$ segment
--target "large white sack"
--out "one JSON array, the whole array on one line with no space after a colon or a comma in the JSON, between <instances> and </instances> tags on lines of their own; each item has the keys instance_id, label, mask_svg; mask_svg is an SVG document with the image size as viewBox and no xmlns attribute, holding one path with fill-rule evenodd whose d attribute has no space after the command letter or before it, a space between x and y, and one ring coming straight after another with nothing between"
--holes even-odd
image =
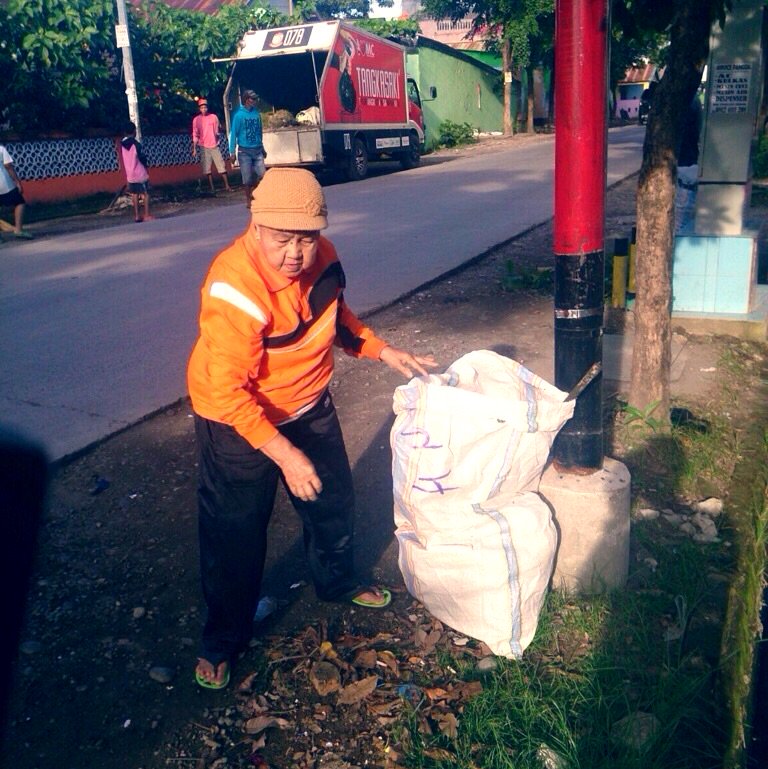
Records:
<instances>
[{"instance_id":1,"label":"large white sack","mask_svg":"<svg viewBox=\"0 0 768 769\"><path fill-rule=\"evenodd\" d=\"M480 350L467 354L453 363L443 375L416 378L395 390L393 407L396 417L391 433L393 460L393 485L396 527L407 521L424 543L433 532L443 529L458 530L475 524L471 505L484 503L496 494L536 490L553 441L559 429L573 415L574 401L564 402L566 395L518 363L491 351Z\"/></svg>"},{"instance_id":2,"label":"large white sack","mask_svg":"<svg viewBox=\"0 0 768 769\"><path fill-rule=\"evenodd\" d=\"M474 526L455 537L447 529L423 543L406 520L396 531L399 546L399 565L409 592L422 603L432 615L461 633L484 642L497 655L513 658L520 657L533 638L553 567L557 537L548 506L537 494L530 492L519 494L499 494L484 505L467 505L467 515L473 518Z\"/></svg>"}]
</instances>

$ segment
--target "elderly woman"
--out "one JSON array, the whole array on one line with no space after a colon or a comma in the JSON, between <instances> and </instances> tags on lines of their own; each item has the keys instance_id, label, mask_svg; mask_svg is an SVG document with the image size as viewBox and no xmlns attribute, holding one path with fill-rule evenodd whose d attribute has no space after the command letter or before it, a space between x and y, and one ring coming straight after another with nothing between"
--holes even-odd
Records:
<instances>
[{"instance_id":1,"label":"elderly woman","mask_svg":"<svg viewBox=\"0 0 768 769\"><path fill-rule=\"evenodd\" d=\"M199 522L202 584L208 611L195 680L205 688L222 688L228 684L231 660L249 642L265 562L267 529L280 479L303 523L305 551L318 598L329 601L348 600L363 607L382 608L392 600L387 589L360 584L353 570L354 495L351 472L340 427L328 388L333 372L333 345L340 346L348 355L380 360L409 378L437 365L431 356L421 357L388 345L354 315L343 300L344 274L333 244L320 234L328 226L324 192L314 176L304 169L270 169L252 195L252 222L243 234L214 258L203 286L199 336L188 364L188 385L194 411L199 455Z\"/></svg>"}]
</instances>

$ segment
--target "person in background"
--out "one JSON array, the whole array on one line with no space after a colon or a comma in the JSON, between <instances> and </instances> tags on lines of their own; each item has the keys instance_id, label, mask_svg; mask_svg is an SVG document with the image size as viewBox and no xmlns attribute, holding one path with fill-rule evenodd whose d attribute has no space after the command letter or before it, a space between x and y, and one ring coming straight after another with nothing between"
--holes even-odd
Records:
<instances>
[{"instance_id":1,"label":"person in background","mask_svg":"<svg viewBox=\"0 0 768 769\"><path fill-rule=\"evenodd\" d=\"M680 234L692 230L694 225L698 180L699 139L702 125L702 106L697 94L691 102L685 115L677 159L677 181L675 201L676 217L676 233Z\"/></svg>"},{"instance_id":2,"label":"person in background","mask_svg":"<svg viewBox=\"0 0 768 769\"><path fill-rule=\"evenodd\" d=\"M149 212L149 191L148 187L149 175L147 169L148 163L144 154L142 144L135 139L136 127L133 122L126 122L124 130L125 135L121 141L121 152L123 164L126 175L128 190L131 196L133 205L135 222L149 221L153 219ZM141 196L143 199L143 216L139 212Z\"/></svg>"},{"instance_id":3,"label":"person in background","mask_svg":"<svg viewBox=\"0 0 768 769\"><path fill-rule=\"evenodd\" d=\"M216 169L223 179L224 187L227 192L231 191L224 161L219 148L220 126L218 117L209 111L207 99L201 98L198 102L199 114L192 120L192 150L193 158L199 156L203 174L207 176L211 194L215 192L212 175L212 163Z\"/></svg>"},{"instance_id":4,"label":"person in background","mask_svg":"<svg viewBox=\"0 0 768 769\"><path fill-rule=\"evenodd\" d=\"M250 209L252 192L266 172L265 162L266 154L263 147L261 117L256 105L257 101L257 95L253 90L245 89L241 95L241 105L233 115L229 139L229 151L232 158L236 157L239 164L246 197L246 207Z\"/></svg>"},{"instance_id":5,"label":"person in background","mask_svg":"<svg viewBox=\"0 0 768 769\"><path fill-rule=\"evenodd\" d=\"M306 169L272 168L253 193L251 222L245 231L214 258L202 288L199 335L188 363L188 386L193 408L198 451L198 498L201 576L208 612L194 678L203 688L220 689L228 685L231 663L250 641L264 571L267 529L280 480L303 523L305 555L318 599L329 601L347 601L367 608L383 608L391 602L390 590L361 583L353 568L354 493L350 466L329 387L333 372L333 346L354 357L381 361L409 378L437 365L431 355L423 357L396 348L379 338L353 314L344 301L345 276L332 243L320 234L328 225L323 188Z\"/></svg>"},{"instance_id":6,"label":"person in background","mask_svg":"<svg viewBox=\"0 0 768 769\"><path fill-rule=\"evenodd\" d=\"M13 166L13 159L5 146L0 144L0 207L12 207L14 219L13 235L20 239L32 239L33 235L23 229L23 221L26 202L23 196L23 186Z\"/></svg>"}]
</instances>

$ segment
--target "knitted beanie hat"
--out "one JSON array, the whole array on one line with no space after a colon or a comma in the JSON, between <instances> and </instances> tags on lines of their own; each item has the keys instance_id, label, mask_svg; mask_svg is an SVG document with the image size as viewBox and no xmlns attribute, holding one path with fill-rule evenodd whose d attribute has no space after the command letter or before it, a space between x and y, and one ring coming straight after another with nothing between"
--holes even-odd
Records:
<instances>
[{"instance_id":1,"label":"knitted beanie hat","mask_svg":"<svg viewBox=\"0 0 768 769\"><path fill-rule=\"evenodd\" d=\"M296 168L270 168L266 173L252 194L251 210L254 223L275 229L293 231L316 231L328 227L326 202L322 188L313 174L308 170Z\"/></svg>"}]
</instances>

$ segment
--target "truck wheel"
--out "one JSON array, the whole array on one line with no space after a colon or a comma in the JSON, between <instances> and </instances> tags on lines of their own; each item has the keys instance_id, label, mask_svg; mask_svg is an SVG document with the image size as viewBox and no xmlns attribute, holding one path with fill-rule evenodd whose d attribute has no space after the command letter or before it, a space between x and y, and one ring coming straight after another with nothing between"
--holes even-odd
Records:
<instances>
[{"instance_id":1,"label":"truck wheel","mask_svg":"<svg viewBox=\"0 0 768 769\"><path fill-rule=\"evenodd\" d=\"M417 134L411 134L409 147L400 157L401 167L406 170L418 167L420 163L420 154Z\"/></svg>"},{"instance_id":2,"label":"truck wheel","mask_svg":"<svg viewBox=\"0 0 768 769\"><path fill-rule=\"evenodd\" d=\"M366 148L364 142L358 138L354 142L352 148L352 153L349 158L347 169L347 176L350 181L356 181L361 180L366 177L368 169L368 157Z\"/></svg>"}]
</instances>

